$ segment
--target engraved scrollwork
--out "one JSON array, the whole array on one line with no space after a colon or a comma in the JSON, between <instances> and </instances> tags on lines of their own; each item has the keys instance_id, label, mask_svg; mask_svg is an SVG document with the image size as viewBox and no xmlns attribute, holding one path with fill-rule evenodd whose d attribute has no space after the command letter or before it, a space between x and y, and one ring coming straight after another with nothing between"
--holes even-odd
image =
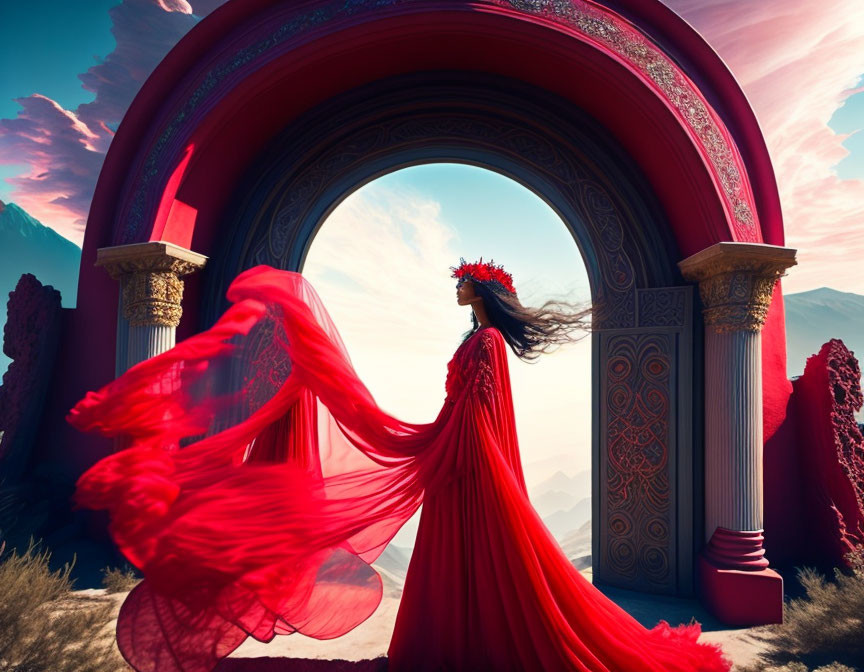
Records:
<instances>
[{"instance_id":1,"label":"engraved scrollwork","mask_svg":"<svg viewBox=\"0 0 864 672\"><path fill-rule=\"evenodd\" d=\"M608 530L605 535L605 551L611 567L618 575L635 579L641 577L653 584L667 584L674 580L670 560L675 541L671 533L671 486L669 478L671 367L670 336L659 334L640 335L628 334L610 338L606 372L608 384L606 392L607 421L605 431L607 510Z\"/></svg>"},{"instance_id":2,"label":"engraved scrollwork","mask_svg":"<svg viewBox=\"0 0 864 672\"><path fill-rule=\"evenodd\" d=\"M281 311L271 306L266 317L261 320L250 333L242 367L245 386L247 390L246 399L248 406L247 412L251 415L274 396L288 379L292 371L292 364L286 348L288 340Z\"/></svg>"},{"instance_id":3,"label":"engraved scrollwork","mask_svg":"<svg viewBox=\"0 0 864 672\"><path fill-rule=\"evenodd\" d=\"M638 290L638 327L678 327L683 326L686 318L688 287L676 287L674 288L662 288L642 289Z\"/></svg>"},{"instance_id":4,"label":"engraved scrollwork","mask_svg":"<svg viewBox=\"0 0 864 672\"><path fill-rule=\"evenodd\" d=\"M603 8L578 0L496 0L498 4L504 4L519 10L543 15L576 28L585 35L605 45L649 78L681 116L699 141L722 188L722 195L728 206L734 220L737 240L754 242L760 239L753 206L742 179L741 160L737 151L721 130L720 121L703 100L694 84L661 49L635 28Z\"/></svg>"}]
</instances>

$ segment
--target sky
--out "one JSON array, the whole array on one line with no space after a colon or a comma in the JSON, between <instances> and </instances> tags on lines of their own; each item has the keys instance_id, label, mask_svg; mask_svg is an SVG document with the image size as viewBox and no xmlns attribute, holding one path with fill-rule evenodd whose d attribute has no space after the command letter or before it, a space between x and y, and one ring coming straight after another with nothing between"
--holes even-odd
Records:
<instances>
[{"instance_id":1,"label":"sky","mask_svg":"<svg viewBox=\"0 0 864 672\"><path fill-rule=\"evenodd\" d=\"M450 267L458 265L460 255L473 262L481 256L502 264L511 275L523 305L537 305L548 299L564 299L578 308L590 305L588 279L578 248L561 219L537 195L506 177L481 168L455 164L433 164L407 168L379 178L351 194L331 214L314 239L302 271L317 290L341 334L358 373L382 408L410 422L432 422L445 398L446 365L470 325L470 307L457 305ZM590 335L527 364L508 349L510 376L519 440L528 483L533 484L559 470L571 475L590 468Z\"/></svg>"},{"instance_id":2,"label":"sky","mask_svg":"<svg viewBox=\"0 0 864 672\"><path fill-rule=\"evenodd\" d=\"M448 269L460 256L493 258L512 272L521 296L538 300L569 291L571 299L587 299L587 281L578 253L562 222L539 198L500 175L463 165L416 166L381 178L356 191L333 212L316 239L304 268L333 314L359 371L383 407L413 419L432 419L443 397L444 367L468 322L467 309L458 307ZM738 79L762 127L777 176L789 247L798 248L799 263L783 282L787 293L825 286L864 294L861 261L864 257L864 13L862 0L668 0L668 4L704 36ZM14 203L80 246L89 205L107 147L133 97L157 63L184 34L223 0L34 0L28 3L0 3L0 200ZM531 365L511 361L517 420L526 460L555 466L558 453L568 455L567 471L587 467L588 340ZM391 282L410 266L415 281L408 287Z\"/></svg>"},{"instance_id":3,"label":"sky","mask_svg":"<svg viewBox=\"0 0 864 672\"><path fill-rule=\"evenodd\" d=\"M864 292L858 261L864 256L864 94L864 3L859 0L759 0L667 0L668 5L698 30L725 61L742 86L762 126L777 175L789 246L799 248L799 264L784 281L787 293L828 285L842 291ZM90 0L72 3L55 0L35 0L29 3L0 3L0 199L15 203L80 246L90 201L105 151L134 94L165 53L198 21L223 2L219 0Z\"/></svg>"}]
</instances>

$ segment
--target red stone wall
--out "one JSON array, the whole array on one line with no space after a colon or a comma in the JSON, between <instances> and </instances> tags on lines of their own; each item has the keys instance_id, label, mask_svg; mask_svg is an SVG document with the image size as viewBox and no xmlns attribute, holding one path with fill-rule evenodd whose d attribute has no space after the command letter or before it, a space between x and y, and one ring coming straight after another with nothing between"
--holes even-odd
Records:
<instances>
[{"instance_id":1,"label":"red stone wall","mask_svg":"<svg viewBox=\"0 0 864 672\"><path fill-rule=\"evenodd\" d=\"M802 475L801 500L803 515L801 523L803 562L834 566L845 564L844 554L856 548L864 548L864 437L853 415L862 408L861 372L858 361L841 340L833 339L822 347L819 353L809 358L803 375L793 382L792 412L796 413L799 430L798 446Z\"/></svg>"}]
</instances>

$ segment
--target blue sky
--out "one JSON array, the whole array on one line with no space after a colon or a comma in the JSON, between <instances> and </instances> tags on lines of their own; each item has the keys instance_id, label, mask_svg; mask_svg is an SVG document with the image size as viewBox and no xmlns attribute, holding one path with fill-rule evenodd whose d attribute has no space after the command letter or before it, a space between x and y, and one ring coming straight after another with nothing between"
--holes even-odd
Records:
<instances>
[{"instance_id":1,"label":"blue sky","mask_svg":"<svg viewBox=\"0 0 864 672\"><path fill-rule=\"evenodd\" d=\"M75 109L79 104L92 101L95 94L83 89L77 76L99 61L114 49L116 42L111 33L111 21L107 9L117 4L119 0L92 0L61 2L54 0L31 0L27 2L0 2L0 118L14 118L20 108L13 99L39 93L50 97L67 109Z\"/></svg>"},{"instance_id":2,"label":"blue sky","mask_svg":"<svg viewBox=\"0 0 864 672\"><path fill-rule=\"evenodd\" d=\"M511 273L519 296L524 305L537 305L548 298L565 298L583 308L590 300L585 268L575 242L560 218L537 195L504 176L478 167L458 164L430 164L402 169L373 181L352 193L332 212L313 241L302 272L315 287L342 336L357 372L383 409L411 422L431 422L443 402L445 366L470 323L470 308L457 305L450 267L458 265L460 255L471 261L493 258ZM560 468L572 474L590 466L590 338L585 339L527 364L508 351L515 410L528 482L538 482Z\"/></svg>"},{"instance_id":3,"label":"blue sky","mask_svg":"<svg viewBox=\"0 0 864 672\"><path fill-rule=\"evenodd\" d=\"M864 90L848 98L845 102L834 114L829 122L829 126L838 133L853 133L854 135L843 142L843 146L850 151L850 155L839 162L836 166L837 175L843 179L864 179L864 135L861 131L864 126ZM864 84L864 75L858 85Z\"/></svg>"},{"instance_id":4,"label":"blue sky","mask_svg":"<svg viewBox=\"0 0 864 672\"><path fill-rule=\"evenodd\" d=\"M432 198L441 206L441 222L453 227L459 236L458 251L470 262L480 257L504 264L515 280L550 276L546 269L560 269L575 266L579 268L579 278L571 277L556 287L556 291L574 290L585 299L589 299L589 290L582 260L572 236L556 213L536 195L507 177L491 171L473 166L454 164L427 164L397 171L376 180L376 188L399 187L414 191L417 195Z\"/></svg>"}]
</instances>

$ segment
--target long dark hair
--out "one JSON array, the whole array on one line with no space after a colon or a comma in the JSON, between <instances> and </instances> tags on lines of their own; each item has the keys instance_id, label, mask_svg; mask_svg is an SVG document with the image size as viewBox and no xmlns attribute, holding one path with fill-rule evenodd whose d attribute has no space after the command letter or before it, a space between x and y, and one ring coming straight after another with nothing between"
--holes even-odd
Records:
<instances>
[{"instance_id":1,"label":"long dark hair","mask_svg":"<svg viewBox=\"0 0 864 672\"><path fill-rule=\"evenodd\" d=\"M486 313L492 325L497 328L518 357L525 361L534 361L543 353L551 352L562 344L581 340L590 333L592 308L557 300L549 300L539 307L524 307L516 295L500 288L494 289L485 283L471 279L476 296L482 297ZM472 329L464 335L463 342L479 329L479 323L473 310L471 310Z\"/></svg>"}]
</instances>

